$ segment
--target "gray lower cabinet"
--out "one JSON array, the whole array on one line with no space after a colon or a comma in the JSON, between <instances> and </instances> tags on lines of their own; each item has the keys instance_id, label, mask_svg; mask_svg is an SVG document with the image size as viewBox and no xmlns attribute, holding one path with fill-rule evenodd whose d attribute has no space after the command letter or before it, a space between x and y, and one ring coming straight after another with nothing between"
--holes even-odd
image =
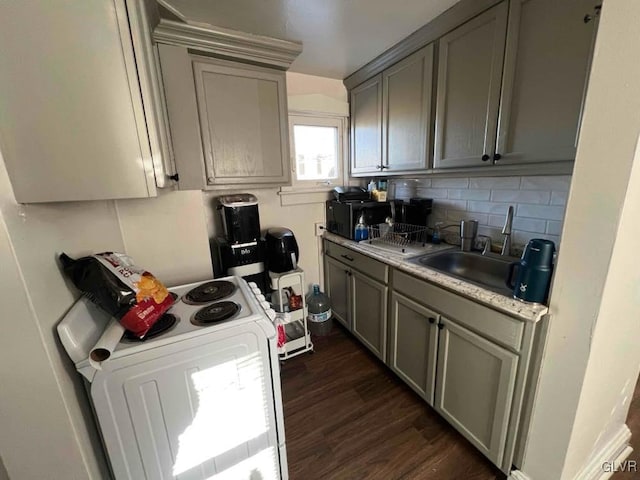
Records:
<instances>
[{"instance_id":1,"label":"gray lower cabinet","mask_svg":"<svg viewBox=\"0 0 640 480\"><path fill-rule=\"evenodd\" d=\"M438 353L437 376L435 398L435 409L482 452L497 465L502 465L516 380L518 356L459 325L453 321L443 317L438 326L440 330Z\"/></svg>"},{"instance_id":2,"label":"gray lower cabinet","mask_svg":"<svg viewBox=\"0 0 640 480\"><path fill-rule=\"evenodd\" d=\"M324 272L325 278L325 292L330 298L333 317L351 331L351 316L349 312L349 279L350 271L348 267L342 263L326 255L325 260L325 268Z\"/></svg>"},{"instance_id":3,"label":"gray lower cabinet","mask_svg":"<svg viewBox=\"0 0 640 480\"><path fill-rule=\"evenodd\" d=\"M388 289L386 285L371 279L358 271L354 270L350 273L351 281L352 327L352 333L359 339L379 358L384 361L386 352L387 298Z\"/></svg>"},{"instance_id":4,"label":"gray lower cabinet","mask_svg":"<svg viewBox=\"0 0 640 480\"><path fill-rule=\"evenodd\" d=\"M389 348L388 365L399 376L430 405L433 406L436 370L439 314L393 291L391 295L389 315Z\"/></svg>"}]
</instances>

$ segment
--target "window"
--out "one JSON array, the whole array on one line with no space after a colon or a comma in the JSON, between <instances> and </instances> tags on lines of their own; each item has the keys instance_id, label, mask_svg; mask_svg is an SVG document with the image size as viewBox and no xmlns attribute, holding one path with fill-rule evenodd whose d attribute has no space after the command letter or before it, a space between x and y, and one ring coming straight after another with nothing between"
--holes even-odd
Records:
<instances>
[{"instance_id":1,"label":"window","mask_svg":"<svg viewBox=\"0 0 640 480\"><path fill-rule=\"evenodd\" d=\"M291 141L291 154L292 184L294 188L317 189L326 189L343 183L344 153L344 141L346 124L345 117L297 114L289 115L289 125Z\"/></svg>"}]
</instances>

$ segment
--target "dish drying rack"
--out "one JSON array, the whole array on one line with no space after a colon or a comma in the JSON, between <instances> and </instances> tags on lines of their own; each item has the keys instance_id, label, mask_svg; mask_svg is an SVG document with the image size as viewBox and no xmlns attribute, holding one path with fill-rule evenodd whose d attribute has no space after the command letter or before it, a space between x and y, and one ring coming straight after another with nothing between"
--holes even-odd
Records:
<instances>
[{"instance_id":1,"label":"dish drying rack","mask_svg":"<svg viewBox=\"0 0 640 480\"><path fill-rule=\"evenodd\" d=\"M368 239L361 242L373 245L379 244L386 245L390 245L397 248L402 253L406 253L409 248L413 246L418 246L423 247L427 244L428 238L427 232L428 228L424 226L418 226L410 224L400 223L395 223L391 224L384 223L368 227Z\"/></svg>"}]
</instances>

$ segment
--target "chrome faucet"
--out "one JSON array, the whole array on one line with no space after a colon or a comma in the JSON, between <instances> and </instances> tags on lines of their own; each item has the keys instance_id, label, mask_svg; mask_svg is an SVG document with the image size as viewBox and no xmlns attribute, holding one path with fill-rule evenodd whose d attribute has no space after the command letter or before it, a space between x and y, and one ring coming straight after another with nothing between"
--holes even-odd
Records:
<instances>
[{"instance_id":1,"label":"chrome faucet","mask_svg":"<svg viewBox=\"0 0 640 480\"><path fill-rule=\"evenodd\" d=\"M509 206L504 226L502 230L502 234L504 237L503 243L501 251L501 255L506 256L511 256L511 239L512 227L514 208L513 206Z\"/></svg>"}]
</instances>

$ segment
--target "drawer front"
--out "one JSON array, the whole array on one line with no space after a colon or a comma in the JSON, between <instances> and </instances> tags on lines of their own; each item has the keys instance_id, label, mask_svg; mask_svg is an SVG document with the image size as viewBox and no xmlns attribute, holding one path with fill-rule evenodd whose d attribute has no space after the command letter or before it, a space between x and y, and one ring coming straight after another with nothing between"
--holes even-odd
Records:
<instances>
[{"instance_id":1,"label":"drawer front","mask_svg":"<svg viewBox=\"0 0 640 480\"><path fill-rule=\"evenodd\" d=\"M476 303L470 300L394 269L392 282L394 290L427 306L450 318L485 337L493 340L517 352L521 349L524 330L523 322L515 319L489 308Z\"/></svg>"},{"instance_id":2,"label":"drawer front","mask_svg":"<svg viewBox=\"0 0 640 480\"><path fill-rule=\"evenodd\" d=\"M369 276L369 277L385 284L388 284L389 267L383 263L347 248L326 240L324 243L325 254Z\"/></svg>"}]
</instances>

